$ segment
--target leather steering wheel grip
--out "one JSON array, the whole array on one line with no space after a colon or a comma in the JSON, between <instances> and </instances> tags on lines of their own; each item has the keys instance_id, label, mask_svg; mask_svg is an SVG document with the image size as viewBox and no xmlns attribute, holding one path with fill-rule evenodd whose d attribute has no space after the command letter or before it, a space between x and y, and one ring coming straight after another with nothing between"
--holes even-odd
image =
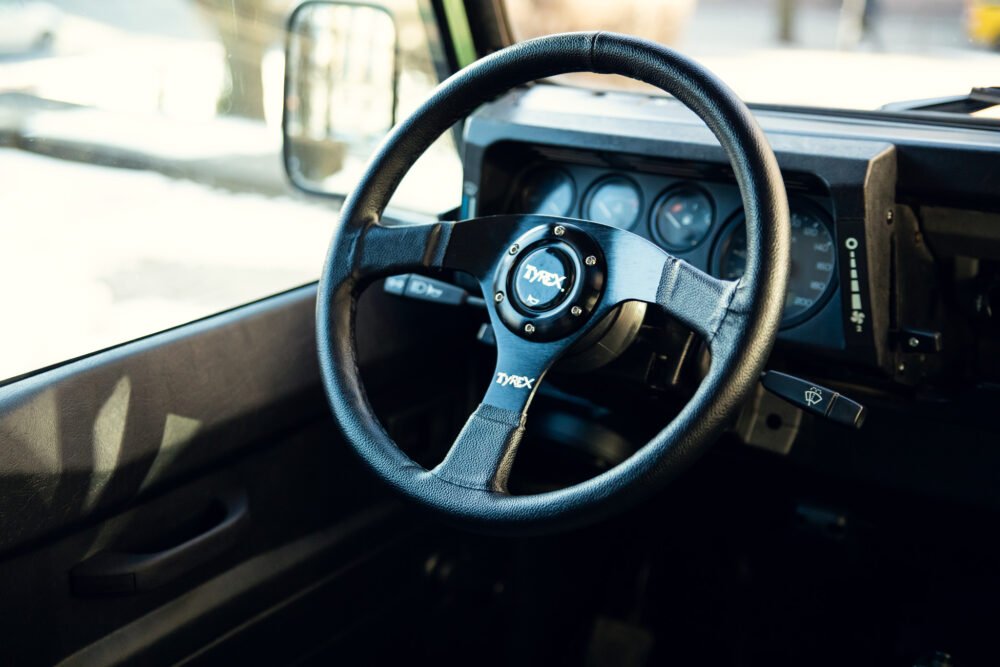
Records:
<instances>
[{"instance_id":1,"label":"leather steering wheel grip","mask_svg":"<svg viewBox=\"0 0 1000 667\"><path fill-rule=\"evenodd\" d=\"M517 44L479 60L444 81L413 114L394 128L381 144L351 195L346 199L321 277L317 303L317 337L322 378L331 408L348 443L381 479L406 497L462 525L491 532L534 533L570 527L600 519L648 496L674 477L710 445L753 388L769 356L780 322L790 263L790 232L787 198L774 154L749 110L729 88L703 67L667 47L633 37L599 32L556 34ZM683 411L630 459L590 480L562 490L529 496L513 496L446 480L416 465L397 448L373 413L360 380L354 334L356 298L380 260L364 249L366 233L380 229L379 219L402 178L435 139L482 104L515 87L539 79L571 72L613 73L636 79L665 90L696 113L717 137L731 163L742 197L747 223L748 263L729 306L731 324L717 329L710 372ZM402 251L405 263L415 268L438 266L449 239ZM448 235L450 228L434 227L421 236ZM684 298L663 284L657 296Z\"/></svg>"}]
</instances>

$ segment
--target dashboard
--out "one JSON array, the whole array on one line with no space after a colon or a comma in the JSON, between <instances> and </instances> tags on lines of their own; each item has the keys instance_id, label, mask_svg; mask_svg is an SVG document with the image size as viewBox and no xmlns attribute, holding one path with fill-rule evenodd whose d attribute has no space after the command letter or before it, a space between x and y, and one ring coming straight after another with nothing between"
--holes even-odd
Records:
<instances>
[{"instance_id":1,"label":"dashboard","mask_svg":"<svg viewBox=\"0 0 1000 667\"><path fill-rule=\"evenodd\" d=\"M755 111L781 167L792 215L792 268L777 350L822 363L823 370L853 369L898 384L915 385L932 375L958 370L1000 380L1000 325L1000 269L1000 184L995 177L1000 147L1000 133L985 129L765 110ZM671 98L539 84L516 89L477 110L465 123L463 146L464 180L460 217L530 212L575 217L621 227L655 242L669 252L716 276L731 279L741 275L746 260L743 209L739 189L726 157L714 136L695 115Z\"/></svg>"},{"instance_id":2,"label":"dashboard","mask_svg":"<svg viewBox=\"0 0 1000 667\"><path fill-rule=\"evenodd\" d=\"M781 168L792 213L792 272L775 353L793 370L812 367L827 376L842 375L867 387L920 386L930 379L1000 383L1000 178L1000 131L955 123L903 121L884 115L863 116L801 111L754 109ZM693 113L671 98L633 93L598 91L543 83L515 89L478 109L465 123L463 139L464 194L458 217L530 212L584 218L629 229L715 276L735 278L746 262L741 196L728 160L714 135Z\"/></svg>"},{"instance_id":3,"label":"dashboard","mask_svg":"<svg viewBox=\"0 0 1000 667\"><path fill-rule=\"evenodd\" d=\"M626 148L612 136L616 151L607 149L608 134L596 132L581 140L577 135L561 146L558 134L547 133L546 144L523 140L526 127L522 122L507 125L507 137L483 146L475 168L465 170L479 173L473 196L465 199L466 214L540 213L580 218L624 228L648 239L700 269L729 280L740 277L746 262L746 241L742 197L728 164L704 155L714 141L677 143L676 136L668 149L648 136L638 146ZM802 163L803 168L783 171L792 215L792 265L779 341L804 349L819 349L868 364L882 363L875 341L887 327L882 274L887 264L868 262L869 249L886 247L880 238L883 228L867 229L865 208L888 210L891 191L872 197L871 171L887 172L889 179L894 168L891 149L883 144L863 144L823 165ZM467 134L467 150L477 134L475 116Z\"/></svg>"},{"instance_id":4,"label":"dashboard","mask_svg":"<svg viewBox=\"0 0 1000 667\"><path fill-rule=\"evenodd\" d=\"M653 172L624 171L564 162L542 162L525 168L516 178L503 211L507 213L530 213L580 218L624 229L648 238L673 254L719 277L732 280L742 276L746 262L746 231L740 194L734 184L690 179ZM799 193L791 199L792 262L782 327L790 328L809 320L820 312L836 289L835 230L827 197Z\"/></svg>"}]
</instances>

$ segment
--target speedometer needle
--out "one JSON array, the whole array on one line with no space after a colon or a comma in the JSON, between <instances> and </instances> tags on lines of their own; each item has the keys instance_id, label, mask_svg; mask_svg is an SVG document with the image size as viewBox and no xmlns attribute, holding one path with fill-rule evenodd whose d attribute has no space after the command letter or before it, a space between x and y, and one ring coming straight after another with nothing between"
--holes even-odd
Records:
<instances>
[{"instance_id":1,"label":"speedometer needle","mask_svg":"<svg viewBox=\"0 0 1000 667\"><path fill-rule=\"evenodd\" d=\"M670 222L679 229L682 229L682 225L674 215L668 210L665 214Z\"/></svg>"}]
</instances>

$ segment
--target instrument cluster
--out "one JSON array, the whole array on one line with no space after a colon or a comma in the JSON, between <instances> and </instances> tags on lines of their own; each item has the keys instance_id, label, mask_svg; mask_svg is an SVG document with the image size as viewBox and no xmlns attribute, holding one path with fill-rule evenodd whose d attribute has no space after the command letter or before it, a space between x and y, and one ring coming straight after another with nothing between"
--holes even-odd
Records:
<instances>
[{"instance_id":1,"label":"instrument cluster","mask_svg":"<svg viewBox=\"0 0 1000 667\"><path fill-rule=\"evenodd\" d=\"M625 229L649 238L671 253L721 278L736 279L742 275L746 262L746 231L742 203L735 183L696 181L679 177L577 165L545 162L526 169L517 177L505 212L553 215L584 219ZM792 263L782 325L786 330L810 319L821 310L836 287L837 256L834 224L826 201L812 194L790 195L792 243Z\"/></svg>"}]
</instances>

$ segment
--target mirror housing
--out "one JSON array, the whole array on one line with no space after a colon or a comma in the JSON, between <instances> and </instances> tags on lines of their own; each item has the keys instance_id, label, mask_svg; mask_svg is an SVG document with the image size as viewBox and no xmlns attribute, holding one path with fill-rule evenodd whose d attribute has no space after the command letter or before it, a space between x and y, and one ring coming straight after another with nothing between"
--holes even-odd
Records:
<instances>
[{"instance_id":1,"label":"mirror housing","mask_svg":"<svg viewBox=\"0 0 1000 667\"><path fill-rule=\"evenodd\" d=\"M398 34L393 14L382 6L362 2L320 1L312 0L299 5L289 18L285 56L284 104L282 125L284 166L290 180L297 188L313 194L343 196L350 185L346 182L337 183L337 177L354 161L363 164L377 144L396 121L398 97Z\"/></svg>"}]
</instances>

